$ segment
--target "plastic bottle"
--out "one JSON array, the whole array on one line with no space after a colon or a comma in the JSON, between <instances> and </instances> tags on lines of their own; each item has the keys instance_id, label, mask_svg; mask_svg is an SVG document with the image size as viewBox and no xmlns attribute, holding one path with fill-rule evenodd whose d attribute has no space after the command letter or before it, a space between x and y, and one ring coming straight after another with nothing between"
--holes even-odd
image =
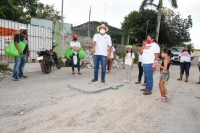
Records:
<instances>
[{"instance_id":1,"label":"plastic bottle","mask_svg":"<svg viewBox=\"0 0 200 133\"><path fill-rule=\"evenodd\" d=\"M154 61L157 63L161 60L158 58ZM151 66L154 68L156 68L156 64L155 63Z\"/></svg>"}]
</instances>

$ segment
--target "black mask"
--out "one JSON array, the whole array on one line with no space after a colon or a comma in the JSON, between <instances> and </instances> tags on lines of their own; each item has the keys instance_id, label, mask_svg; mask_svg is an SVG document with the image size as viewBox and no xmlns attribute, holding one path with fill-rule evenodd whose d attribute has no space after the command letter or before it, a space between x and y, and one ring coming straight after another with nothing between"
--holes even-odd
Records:
<instances>
[{"instance_id":1,"label":"black mask","mask_svg":"<svg viewBox=\"0 0 200 133\"><path fill-rule=\"evenodd\" d=\"M75 41L77 41L77 38L72 39Z\"/></svg>"},{"instance_id":2,"label":"black mask","mask_svg":"<svg viewBox=\"0 0 200 133\"><path fill-rule=\"evenodd\" d=\"M24 30L23 29L22 34L26 35L28 33L26 32L28 31Z\"/></svg>"}]
</instances>

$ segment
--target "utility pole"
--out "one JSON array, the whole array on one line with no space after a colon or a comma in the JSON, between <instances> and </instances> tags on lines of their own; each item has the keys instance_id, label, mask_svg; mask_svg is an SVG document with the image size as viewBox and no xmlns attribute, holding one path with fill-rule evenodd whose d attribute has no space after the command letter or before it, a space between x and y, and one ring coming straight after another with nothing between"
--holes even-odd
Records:
<instances>
[{"instance_id":1,"label":"utility pole","mask_svg":"<svg viewBox=\"0 0 200 133\"><path fill-rule=\"evenodd\" d=\"M91 11L91 7L90 5L89 16L88 29L88 37L91 37L90 27L90 23Z\"/></svg>"},{"instance_id":2,"label":"utility pole","mask_svg":"<svg viewBox=\"0 0 200 133\"><path fill-rule=\"evenodd\" d=\"M104 16L104 23L105 21L105 17L106 9L106 5L105 3L105 7Z\"/></svg>"},{"instance_id":3,"label":"utility pole","mask_svg":"<svg viewBox=\"0 0 200 133\"><path fill-rule=\"evenodd\" d=\"M61 10L62 8L61 13L61 40L60 53L60 57L64 57L63 56L64 51L63 53L64 45L64 30L63 17L63 0L62 1L62 6Z\"/></svg>"},{"instance_id":4,"label":"utility pole","mask_svg":"<svg viewBox=\"0 0 200 133\"><path fill-rule=\"evenodd\" d=\"M149 20L147 20L147 25L146 30L146 34L145 41L147 37L147 34L148 28Z\"/></svg>"}]
</instances>

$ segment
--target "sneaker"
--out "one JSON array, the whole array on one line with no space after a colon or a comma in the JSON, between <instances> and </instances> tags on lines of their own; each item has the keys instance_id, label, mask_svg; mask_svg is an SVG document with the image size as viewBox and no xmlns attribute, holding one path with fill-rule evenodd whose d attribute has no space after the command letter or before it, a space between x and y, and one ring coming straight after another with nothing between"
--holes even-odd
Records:
<instances>
[{"instance_id":1,"label":"sneaker","mask_svg":"<svg viewBox=\"0 0 200 133\"><path fill-rule=\"evenodd\" d=\"M170 100L169 94L166 94L165 96L166 100Z\"/></svg>"},{"instance_id":2,"label":"sneaker","mask_svg":"<svg viewBox=\"0 0 200 133\"><path fill-rule=\"evenodd\" d=\"M160 97L162 98L158 98L155 100L162 102L166 102L166 98L164 97Z\"/></svg>"},{"instance_id":3,"label":"sneaker","mask_svg":"<svg viewBox=\"0 0 200 133\"><path fill-rule=\"evenodd\" d=\"M13 81L19 81L19 78L12 78Z\"/></svg>"},{"instance_id":4,"label":"sneaker","mask_svg":"<svg viewBox=\"0 0 200 133\"><path fill-rule=\"evenodd\" d=\"M125 79L124 78L123 83L126 83L128 81Z\"/></svg>"},{"instance_id":5,"label":"sneaker","mask_svg":"<svg viewBox=\"0 0 200 133\"><path fill-rule=\"evenodd\" d=\"M128 79L126 83L129 84L130 82Z\"/></svg>"},{"instance_id":6,"label":"sneaker","mask_svg":"<svg viewBox=\"0 0 200 133\"><path fill-rule=\"evenodd\" d=\"M29 77L25 76L20 77L18 78L22 78L27 79Z\"/></svg>"},{"instance_id":7,"label":"sneaker","mask_svg":"<svg viewBox=\"0 0 200 133\"><path fill-rule=\"evenodd\" d=\"M91 80L91 82L95 82L99 80L97 78L93 78L95 79Z\"/></svg>"},{"instance_id":8,"label":"sneaker","mask_svg":"<svg viewBox=\"0 0 200 133\"><path fill-rule=\"evenodd\" d=\"M105 83L105 79L101 79L101 83Z\"/></svg>"}]
</instances>

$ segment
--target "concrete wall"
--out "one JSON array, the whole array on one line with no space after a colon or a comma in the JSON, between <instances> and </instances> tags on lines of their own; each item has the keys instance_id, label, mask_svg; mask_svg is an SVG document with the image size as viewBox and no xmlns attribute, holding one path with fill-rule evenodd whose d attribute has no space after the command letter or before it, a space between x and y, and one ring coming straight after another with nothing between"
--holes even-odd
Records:
<instances>
[{"instance_id":1,"label":"concrete wall","mask_svg":"<svg viewBox=\"0 0 200 133\"><path fill-rule=\"evenodd\" d=\"M78 42L79 41L81 45L84 50L89 49L93 48L92 47L92 41L93 43L92 38L80 36L78 38ZM64 41L64 51L66 50L72 40L72 35L68 34L66 36L65 34ZM114 47L117 47L117 51L118 53L122 53L126 52L126 47L125 45L117 44L113 44ZM135 47L134 47L133 49L138 49ZM134 50L136 51L138 50Z\"/></svg>"}]
</instances>

